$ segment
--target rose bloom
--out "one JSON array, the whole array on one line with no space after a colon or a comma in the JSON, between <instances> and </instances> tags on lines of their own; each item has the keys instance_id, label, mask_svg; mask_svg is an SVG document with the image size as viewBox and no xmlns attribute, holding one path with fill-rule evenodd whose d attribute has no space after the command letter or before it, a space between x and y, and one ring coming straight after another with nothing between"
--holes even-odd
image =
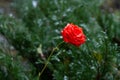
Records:
<instances>
[{"instance_id":1,"label":"rose bloom","mask_svg":"<svg viewBox=\"0 0 120 80\"><path fill-rule=\"evenodd\" d=\"M85 43L86 39L86 37L83 32L82 28L78 27L78 26L71 23L67 24L63 30L61 32L63 39L66 43L69 43L74 45L78 47L82 44Z\"/></svg>"}]
</instances>

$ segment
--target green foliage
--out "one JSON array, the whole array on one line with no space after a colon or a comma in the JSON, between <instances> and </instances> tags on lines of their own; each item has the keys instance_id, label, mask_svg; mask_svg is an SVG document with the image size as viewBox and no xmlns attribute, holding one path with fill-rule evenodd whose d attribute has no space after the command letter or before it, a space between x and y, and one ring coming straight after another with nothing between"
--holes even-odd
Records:
<instances>
[{"instance_id":1,"label":"green foliage","mask_svg":"<svg viewBox=\"0 0 120 80\"><path fill-rule=\"evenodd\" d=\"M72 23L77 24L77 25L82 27L87 38L86 43L81 46L77 48L69 44L64 43L58 47L58 50L56 50L50 59L50 61L46 69L40 78L40 80L94 80L92 79L99 80L115 80L119 79L119 75L118 75L120 64L120 52L118 44L119 45L120 45L119 38L120 33L119 32L119 25L120 25L118 16L120 16L114 13L110 13L102 10L100 7L102 4L103 0L97 1L99 0L50 0L23 0L17 1L19 0L14 0L13 8L14 7L16 11L16 15L15 19L14 17L0 15L0 34L4 35L7 38L9 43L18 51L18 55L15 57L21 56L27 58L32 65L31 72L27 73L23 70L22 66L19 62L19 58L15 61L11 59L12 57L2 52L0 52L0 68L1 66L0 74L0 78L4 80L4 79L9 80L7 79L16 80L38 80L38 75L42 69L44 65L45 64L43 59L37 51L39 45L43 45L40 49L45 58L49 58L48 57L54 47L62 41L61 36L61 29L68 23ZM37 1L37 6L33 6L33 1ZM4 68L6 69L1 69Z\"/></svg>"},{"instance_id":2,"label":"green foliage","mask_svg":"<svg viewBox=\"0 0 120 80\"><path fill-rule=\"evenodd\" d=\"M25 66L21 65L23 64L21 61L21 57L20 56L16 57L10 56L9 54L11 53L7 54L9 53L5 53L1 51L0 52L0 79L3 80L33 80L30 78L34 78L34 80L35 80L34 76L31 75L32 72L33 74L32 70L27 70L26 71ZM34 69L32 66L30 67L33 69ZM28 74L29 73L31 74Z\"/></svg>"}]
</instances>

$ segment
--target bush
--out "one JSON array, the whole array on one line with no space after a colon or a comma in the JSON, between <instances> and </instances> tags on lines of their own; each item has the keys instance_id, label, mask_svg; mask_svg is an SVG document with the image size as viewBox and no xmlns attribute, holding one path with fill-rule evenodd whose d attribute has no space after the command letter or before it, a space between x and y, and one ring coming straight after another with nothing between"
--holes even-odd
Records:
<instances>
[{"instance_id":1,"label":"bush","mask_svg":"<svg viewBox=\"0 0 120 80\"><path fill-rule=\"evenodd\" d=\"M2 54L0 57L3 55L7 56L5 58L1 58L5 62L0 61L0 63L2 63L6 64L5 69L9 70L10 69L10 73L8 72L7 74L9 77L4 76L3 73L6 74L3 68L0 72L1 79L6 80L38 80L38 76L39 78L41 80L94 80L92 79L99 80L111 80L119 78L119 73L118 75L120 64L120 59L119 61L120 56L119 54L120 52L119 47L120 43L119 38L120 33L119 32L119 17L117 20L115 13L110 13L101 9L100 8L102 4L105 1L91 0L55 0L23 0L17 1L19 0L14 0L14 2L13 6L16 12L16 14L15 18L13 17L0 15L0 33L5 36L8 40L9 43L18 51L18 55L15 57L21 56L29 61L29 63L32 67L30 68L31 72L27 73L21 67L22 65L18 63L19 61L19 57L16 62L15 60L11 61L12 57L1 52ZM58 47L60 49L55 51L50 59L49 63L47 67L41 76L39 77L39 75L45 64L45 60L41 56L42 53L46 59L47 59L50 54L57 44L58 44L63 41L61 38L61 29L68 23L72 23L76 24L81 27L82 27L87 38L87 42L78 48L69 44L64 43ZM42 50L40 54L37 50L38 48ZM36 6L33 5L34 2L38 2ZM13 65L11 70L9 65ZM39 45L43 45L40 48ZM3 66L1 65L0 65L1 68ZM6 60L7 58L8 56L8 60Z\"/></svg>"}]
</instances>

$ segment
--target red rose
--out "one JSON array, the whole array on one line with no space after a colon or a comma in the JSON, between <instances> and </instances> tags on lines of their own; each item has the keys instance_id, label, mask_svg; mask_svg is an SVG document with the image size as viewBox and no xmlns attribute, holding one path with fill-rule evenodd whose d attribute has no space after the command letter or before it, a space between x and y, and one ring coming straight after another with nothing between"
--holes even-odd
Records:
<instances>
[{"instance_id":1,"label":"red rose","mask_svg":"<svg viewBox=\"0 0 120 80\"><path fill-rule=\"evenodd\" d=\"M63 30L62 29L61 33L63 37L63 40L67 43L73 44L74 45L78 47L82 44L85 43L86 39L86 38L83 32L82 28L78 27L77 25L71 24L67 24Z\"/></svg>"}]
</instances>

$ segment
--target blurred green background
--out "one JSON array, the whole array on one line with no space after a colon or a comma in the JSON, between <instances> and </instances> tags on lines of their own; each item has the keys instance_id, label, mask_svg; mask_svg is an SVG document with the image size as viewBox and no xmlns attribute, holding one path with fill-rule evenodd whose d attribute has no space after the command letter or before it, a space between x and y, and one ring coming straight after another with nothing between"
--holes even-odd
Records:
<instances>
[{"instance_id":1,"label":"blurred green background","mask_svg":"<svg viewBox=\"0 0 120 80\"><path fill-rule=\"evenodd\" d=\"M0 80L120 80L120 0L0 0ZM59 43L63 41L61 37L61 31L68 23L73 23L83 28L83 30L87 38L86 43L82 45L78 48L70 44L64 43L57 48L59 49L55 51L50 59L48 66L40 77L39 75L45 64L46 59L47 59L51 52Z\"/></svg>"}]
</instances>

